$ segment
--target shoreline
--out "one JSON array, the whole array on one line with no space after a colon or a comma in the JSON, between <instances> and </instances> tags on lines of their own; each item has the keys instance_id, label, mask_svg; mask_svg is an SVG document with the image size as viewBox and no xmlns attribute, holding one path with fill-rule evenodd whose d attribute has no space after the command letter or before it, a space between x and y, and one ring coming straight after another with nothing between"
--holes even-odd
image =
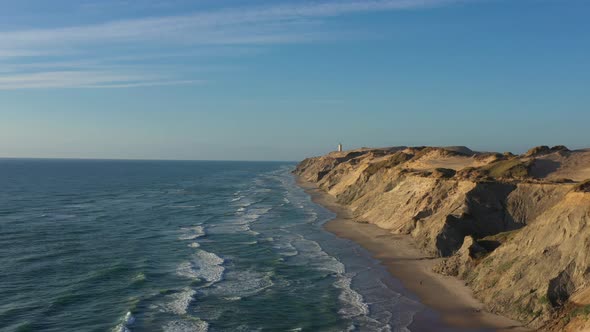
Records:
<instances>
[{"instance_id":1,"label":"shoreline","mask_svg":"<svg viewBox=\"0 0 590 332\"><path fill-rule=\"evenodd\" d=\"M432 271L432 267L442 259L425 255L420 249L416 247L412 238L408 235L398 235L392 234L387 230L372 224L354 222L351 216L349 209L335 202L335 198L327 193L318 189L315 184L307 182L296 176L296 182L311 198L313 202L335 213L337 216L324 224L324 229L339 237L353 241L371 253L373 257L381 262L393 277L400 281L407 291L416 296L420 302L440 316L440 320L450 328L461 329L475 329L501 331L533 331L516 321L485 311L482 303L475 299L470 289L458 278L440 275ZM417 314L414 323L409 327L421 331L436 331L432 327L434 318L427 312Z\"/></svg>"}]
</instances>

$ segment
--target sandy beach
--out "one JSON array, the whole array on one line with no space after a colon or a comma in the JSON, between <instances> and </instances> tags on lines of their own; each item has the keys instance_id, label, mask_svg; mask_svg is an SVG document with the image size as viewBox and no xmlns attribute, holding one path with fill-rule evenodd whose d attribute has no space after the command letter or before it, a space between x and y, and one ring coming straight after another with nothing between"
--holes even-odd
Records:
<instances>
[{"instance_id":1,"label":"sandy beach","mask_svg":"<svg viewBox=\"0 0 590 332\"><path fill-rule=\"evenodd\" d=\"M351 219L350 214L347 208L338 204L332 196L316 188L314 184L299 180L298 183L311 197L314 202L325 207L335 213L337 217L325 224L325 229L340 237L354 241L370 252L373 256L384 264L392 275L399 280L408 291L416 295L421 302L439 314L443 322L453 328L459 329L476 329L502 331L531 331L520 323L485 311L482 304L475 299L470 289L460 279L445 276L432 272L432 268L440 258L429 257L416 247L411 237L404 235L395 235L386 230L371 224L359 223ZM417 316L411 331L435 331L427 321L433 318L425 314Z\"/></svg>"}]
</instances>

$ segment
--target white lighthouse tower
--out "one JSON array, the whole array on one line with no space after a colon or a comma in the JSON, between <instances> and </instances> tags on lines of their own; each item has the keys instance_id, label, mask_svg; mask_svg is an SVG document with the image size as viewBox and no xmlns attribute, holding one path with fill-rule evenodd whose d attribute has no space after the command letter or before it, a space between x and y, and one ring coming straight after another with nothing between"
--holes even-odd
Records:
<instances>
[{"instance_id":1,"label":"white lighthouse tower","mask_svg":"<svg viewBox=\"0 0 590 332\"><path fill-rule=\"evenodd\" d=\"M339 143L338 146L338 152L342 152L343 148L341 143Z\"/></svg>"}]
</instances>

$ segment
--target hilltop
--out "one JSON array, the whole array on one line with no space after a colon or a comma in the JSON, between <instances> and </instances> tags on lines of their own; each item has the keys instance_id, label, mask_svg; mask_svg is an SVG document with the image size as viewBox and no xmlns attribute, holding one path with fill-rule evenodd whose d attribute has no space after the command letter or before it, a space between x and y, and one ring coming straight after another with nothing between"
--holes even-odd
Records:
<instances>
[{"instance_id":1,"label":"hilltop","mask_svg":"<svg viewBox=\"0 0 590 332\"><path fill-rule=\"evenodd\" d=\"M530 327L555 331L577 331L590 327L587 317L590 312L590 229L587 225L590 217L590 149L570 150L566 146L536 147L521 155L473 151L466 147L402 147L394 147L343 151L306 159L299 164L294 173L334 197L338 203L349 208L355 221L374 224L393 233L410 235L425 253L444 258L433 268L436 272L461 278L488 310L522 322Z\"/></svg>"}]
</instances>

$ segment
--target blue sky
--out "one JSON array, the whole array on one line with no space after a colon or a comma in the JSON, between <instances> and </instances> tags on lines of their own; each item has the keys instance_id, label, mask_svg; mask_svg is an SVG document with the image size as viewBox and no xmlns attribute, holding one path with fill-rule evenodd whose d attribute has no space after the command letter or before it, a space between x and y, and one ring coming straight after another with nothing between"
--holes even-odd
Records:
<instances>
[{"instance_id":1,"label":"blue sky","mask_svg":"<svg viewBox=\"0 0 590 332\"><path fill-rule=\"evenodd\" d=\"M367 146L413 145L466 145L474 149L521 152L534 145L564 144L572 148L590 147L590 2L585 0L454 0L294 1L203 0L199 1L98 0L0 1L0 157L56 157L77 158L294 160L331 151L340 141L348 148Z\"/></svg>"}]
</instances>

